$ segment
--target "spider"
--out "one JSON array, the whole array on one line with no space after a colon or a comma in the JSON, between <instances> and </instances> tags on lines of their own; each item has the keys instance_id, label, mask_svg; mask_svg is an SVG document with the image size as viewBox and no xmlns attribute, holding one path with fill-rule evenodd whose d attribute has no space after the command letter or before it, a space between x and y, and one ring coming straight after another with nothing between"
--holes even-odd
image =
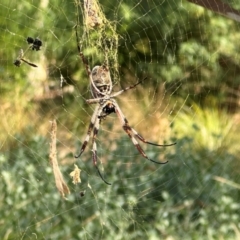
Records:
<instances>
[{"instance_id":1,"label":"spider","mask_svg":"<svg viewBox=\"0 0 240 240\"><path fill-rule=\"evenodd\" d=\"M91 70L81 50L77 39L77 45L79 54L86 69L90 82L90 90L93 98L85 101L89 104L97 104L91 119L85 139L81 147L80 152L75 158L79 158L84 151L90 139L90 135L93 131L92 142L93 145L92 150L92 157L93 163L98 173L101 178L107 185L112 185L104 179L97 165L97 150L96 139L101 121L103 119L107 116L112 113L116 113L121 123L123 129L130 138L132 142L141 155L148 160L157 164L165 164L169 161L162 162L158 162L153 160L148 157L138 142L137 139L144 143L156 146L160 146L164 147L171 146L175 145L177 143L166 144L168 145L162 145L150 142L144 139L134 128L130 127L128 121L121 110L118 104L114 98L119 95L126 91L134 88L141 83L144 79L138 82L133 85L114 93L112 91L113 86L109 70L106 65L96 66ZM76 35L78 40L77 30Z\"/></svg>"}]
</instances>

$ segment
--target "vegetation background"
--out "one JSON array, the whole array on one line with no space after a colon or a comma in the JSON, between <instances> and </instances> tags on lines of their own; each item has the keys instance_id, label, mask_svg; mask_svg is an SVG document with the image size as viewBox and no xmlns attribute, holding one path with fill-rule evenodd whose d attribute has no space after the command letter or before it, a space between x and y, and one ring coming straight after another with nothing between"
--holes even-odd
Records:
<instances>
[{"instance_id":1,"label":"vegetation background","mask_svg":"<svg viewBox=\"0 0 240 240\"><path fill-rule=\"evenodd\" d=\"M240 179L239 138L240 27L238 23L185 1L176 0L160 1L156 0L118 1L101 0L102 16L107 21L97 30L89 30L83 23L83 3L63 0L43 1L28 1L2 0L0 4L0 26L1 30L0 67L0 147L1 180L0 185L0 239L240 239ZM140 157L113 114L103 121L98 138L99 164L111 186L104 184L97 174L91 160L91 144L77 163L82 171L80 184L74 185L69 175L76 160L74 156L78 150L86 132L93 108L84 102L90 95L85 68L78 55L75 29L76 23L79 34L79 42L91 66L102 63L108 56L111 73L117 89L127 86L147 76L146 80L137 89L120 96L117 101L133 127L148 139L161 143L177 141L177 145L169 148L144 147L149 157L160 161L169 160L167 165L155 165ZM59 165L72 192L65 201L56 190L52 169L49 162L50 122L55 118L58 124L57 147ZM18 68L13 63L20 49L27 49L27 36L40 38L44 43L40 51L26 51L26 58L37 64L39 68L32 68L24 63ZM230 3L240 11L240 3L235 0ZM79 196L80 191L85 191L84 197Z\"/></svg>"}]
</instances>

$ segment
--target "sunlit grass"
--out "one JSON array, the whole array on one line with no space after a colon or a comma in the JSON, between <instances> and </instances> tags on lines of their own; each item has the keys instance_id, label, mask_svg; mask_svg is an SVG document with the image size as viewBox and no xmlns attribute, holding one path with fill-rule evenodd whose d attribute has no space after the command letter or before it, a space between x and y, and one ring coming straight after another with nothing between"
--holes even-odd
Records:
<instances>
[{"instance_id":1,"label":"sunlit grass","mask_svg":"<svg viewBox=\"0 0 240 240\"><path fill-rule=\"evenodd\" d=\"M224 150L230 151L235 151L237 146L235 141L238 136L237 127L234 122L232 117L223 110L219 110L215 107L210 107L201 108L195 104L190 108L185 107L176 117L174 123L174 130L176 133L177 138L186 136L192 140L192 147L196 149L208 149L209 151Z\"/></svg>"},{"instance_id":2,"label":"sunlit grass","mask_svg":"<svg viewBox=\"0 0 240 240\"><path fill-rule=\"evenodd\" d=\"M28 127L35 126L38 121L38 118L36 112L37 106L30 103L30 99L25 95L21 93L21 89L12 89L12 92L7 95L1 98L0 111L1 119L0 130L0 134L1 150L5 149L9 147L9 143L13 143L13 137L17 134L27 134L23 131Z\"/></svg>"},{"instance_id":3,"label":"sunlit grass","mask_svg":"<svg viewBox=\"0 0 240 240\"><path fill-rule=\"evenodd\" d=\"M68 141L78 130L77 125L83 125L84 119L82 112L82 109L79 109L79 104L70 104L63 107L62 101L68 100L69 96L64 96L64 100L61 101L53 99L48 99L43 96L38 95L39 91L43 92L45 91L39 89L39 87L31 86L26 87L20 84L16 87L13 86L10 92L1 96L0 103L0 113L1 117L0 132L0 136L1 150L4 151L15 147L17 140L17 136L21 136L21 139L30 140L37 135L48 136L50 137L50 121L56 118L60 123L59 132L60 138L64 145L64 141ZM36 96L42 100L35 99ZM82 118L82 121L78 120ZM84 129L80 130L84 132ZM86 113L86 118L88 117ZM72 146L73 142L71 142Z\"/></svg>"}]
</instances>

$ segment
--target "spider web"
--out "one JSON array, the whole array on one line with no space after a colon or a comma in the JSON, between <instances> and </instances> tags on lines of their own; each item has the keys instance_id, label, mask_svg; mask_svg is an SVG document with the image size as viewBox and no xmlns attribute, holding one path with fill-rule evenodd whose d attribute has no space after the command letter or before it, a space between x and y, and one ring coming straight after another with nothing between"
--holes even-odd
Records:
<instances>
[{"instance_id":1,"label":"spider web","mask_svg":"<svg viewBox=\"0 0 240 240\"><path fill-rule=\"evenodd\" d=\"M84 1L4 1L0 2L1 32L1 68L1 105L0 157L1 165L1 223L0 234L3 239L240 239L239 190L240 186L239 171L239 76L240 44L239 23L186 1L171 0L97 1L92 0ZM123 130L116 114L111 114L102 121L97 138L98 165L105 179L113 184L109 186L102 181L92 163L91 139L80 159L75 159L74 155L78 153L83 142L95 106L86 104L87 99L92 98L89 87L89 77L78 53L77 42L91 69L95 66L105 64L110 70L115 92L144 79L143 83L115 98L132 127L149 141L161 144L178 143L170 147L156 147L139 142L150 159L161 162L168 161L165 165L154 164L141 156ZM27 37L40 39L43 44L39 51L34 51L26 41ZM223 1L236 10L240 10L238 1ZM57 128L51 132L51 125L56 118ZM22 63L18 68L12 63L17 59ZM38 67L31 67L22 58ZM58 164L61 174L57 169Z\"/></svg>"}]
</instances>

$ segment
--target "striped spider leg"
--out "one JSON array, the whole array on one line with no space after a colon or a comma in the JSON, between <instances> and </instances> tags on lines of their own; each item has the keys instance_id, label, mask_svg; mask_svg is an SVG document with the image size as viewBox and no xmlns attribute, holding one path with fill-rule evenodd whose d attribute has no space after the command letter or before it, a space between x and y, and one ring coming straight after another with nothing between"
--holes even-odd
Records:
<instances>
[{"instance_id":1,"label":"striped spider leg","mask_svg":"<svg viewBox=\"0 0 240 240\"><path fill-rule=\"evenodd\" d=\"M166 147L175 145L176 143L167 144L163 145L150 142L144 139L134 128L130 127L128 121L122 112L119 106L115 100L116 99L112 99L114 106L115 112L117 115L122 125L123 130L127 133L127 135L131 138L132 142L142 156L148 160L157 164L165 164L169 161L162 162L158 162L153 160L149 158L148 157L142 148L139 144L137 140L137 139L143 142L144 143L156 146Z\"/></svg>"},{"instance_id":2,"label":"striped spider leg","mask_svg":"<svg viewBox=\"0 0 240 240\"><path fill-rule=\"evenodd\" d=\"M106 181L103 177L97 165L97 153L96 136L97 136L101 120L100 116L103 110L103 109L107 103L106 101L102 106L101 104L97 105L91 118L91 120L88 129L87 134L83 143L79 154L75 156L75 158L79 158L81 156L85 149L89 141L91 132L93 132L92 143L93 144L92 151L92 158L93 164L97 170L98 173L101 178L106 184L111 185L111 184Z\"/></svg>"}]
</instances>

